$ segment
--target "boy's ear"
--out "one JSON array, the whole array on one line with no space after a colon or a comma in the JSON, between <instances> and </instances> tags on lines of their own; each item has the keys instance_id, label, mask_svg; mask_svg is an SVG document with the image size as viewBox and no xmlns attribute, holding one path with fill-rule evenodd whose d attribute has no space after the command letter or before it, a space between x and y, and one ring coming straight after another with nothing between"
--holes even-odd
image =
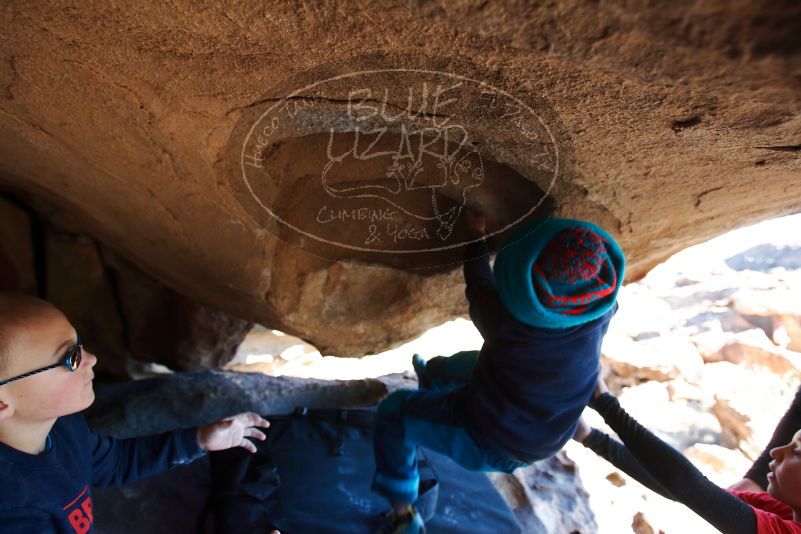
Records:
<instances>
[{"instance_id":1,"label":"boy's ear","mask_svg":"<svg viewBox=\"0 0 801 534\"><path fill-rule=\"evenodd\" d=\"M14 411L14 407L10 404L6 403L5 401L0 398L0 421L6 420L13 415Z\"/></svg>"}]
</instances>

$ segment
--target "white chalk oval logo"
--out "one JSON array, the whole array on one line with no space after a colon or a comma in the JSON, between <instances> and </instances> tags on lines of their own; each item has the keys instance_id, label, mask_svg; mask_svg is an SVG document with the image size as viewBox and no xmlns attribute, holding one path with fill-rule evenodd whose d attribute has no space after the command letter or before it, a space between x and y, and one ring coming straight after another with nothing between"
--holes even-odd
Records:
<instances>
[{"instance_id":1,"label":"white chalk oval logo","mask_svg":"<svg viewBox=\"0 0 801 534\"><path fill-rule=\"evenodd\" d=\"M541 98L533 105L487 83L447 72L413 69L389 69L353 72L324 78L282 95L275 92L245 109L229 140L226 157L228 179L241 205L258 224L289 244L330 259L407 268L431 268L461 260L462 248L470 239L464 224L466 206L476 207L487 214L489 235L501 236L526 219L551 213L549 194L560 172L560 152L552 126L542 119L545 103Z\"/></svg>"}]
</instances>

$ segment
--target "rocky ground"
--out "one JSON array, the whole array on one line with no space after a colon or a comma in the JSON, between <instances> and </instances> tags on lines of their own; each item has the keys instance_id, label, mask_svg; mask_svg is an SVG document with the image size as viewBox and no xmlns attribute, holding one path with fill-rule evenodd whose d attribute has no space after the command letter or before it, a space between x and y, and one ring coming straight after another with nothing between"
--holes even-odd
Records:
<instances>
[{"instance_id":1,"label":"rocky ground","mask_svg":"<svg viewBox=\"0 0 801 534\"><path fill-rule=\"evenodd\" d=\"M801 216L793 216L742 229L683 251L650 272L643 280L627 285L620 295L620 308L602 348L606 380L626 408L645 425L687 455L713 481L724 486L737 482L763 448L801 381ZM716 532L710 526L680 506L654 494L578 444L570 442L556 459L513 477L494 478L520 516L536 514L549 532L659 532ZM296 338L257 328L247 337L229 369L298 377L350 379L411 372L410 357L415 351L426 357L480 347L481 338L470 322L461 318L433 329L415 341L388 352L357 359L326 357ZM606 428L594 411L584 413L593 426Z\"/></svg>"}]
</instances>

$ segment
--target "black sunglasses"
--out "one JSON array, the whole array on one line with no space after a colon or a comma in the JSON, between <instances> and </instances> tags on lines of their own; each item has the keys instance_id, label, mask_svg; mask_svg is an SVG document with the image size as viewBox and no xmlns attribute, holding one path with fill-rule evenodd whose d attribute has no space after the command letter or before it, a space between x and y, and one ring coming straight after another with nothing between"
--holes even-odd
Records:
<instances>
[{"instance_id":1,"label":"black sunglasses","mask_svg":"<svg viewBox=\"0 0 801 534\"><path fill-rule=\"evenodd\" d=\"M68 349L67 350L62 360L57 363L38 369L4 380L0 381L0 386L18 380L46 371L57 368L63 365L66 365L67 369L72 372L78 369L81 363L83 347L82 341L80 335L77 338L77 343Z\"/></svg>"}]
</instances>

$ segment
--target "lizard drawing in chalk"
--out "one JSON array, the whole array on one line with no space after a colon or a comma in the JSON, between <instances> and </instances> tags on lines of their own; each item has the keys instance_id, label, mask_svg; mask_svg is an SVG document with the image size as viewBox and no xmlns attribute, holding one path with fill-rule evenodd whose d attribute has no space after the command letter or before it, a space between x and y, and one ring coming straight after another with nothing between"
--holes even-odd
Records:
<instances>
[{"instance_id":1,"label":"lizard drawing in chalk","mask_svg":"<svg viewBox=\"0 0 801 534\"><path fill-rule=\"evenodd\" d=\"M425 221L437 221L436 235L444 241L451 235L456 221L466 203L468 190L479 186L484 180L484 166L479 152L468 142L469 136L463 127L454 125L435 128L429 127L410 130L403 124L397 145L388 145L388 128L367 131L357 130L352 133L353 143L335 155L336 132L330 131L327 155L328 161L322 173L322 183L327 193L340 198L381 198L410 217ZM383 176L357 180L337 180L346 169L352 173L357 169L360 162L369 162L377 158L388 159Z\"/></svg>"}]
</instances>

